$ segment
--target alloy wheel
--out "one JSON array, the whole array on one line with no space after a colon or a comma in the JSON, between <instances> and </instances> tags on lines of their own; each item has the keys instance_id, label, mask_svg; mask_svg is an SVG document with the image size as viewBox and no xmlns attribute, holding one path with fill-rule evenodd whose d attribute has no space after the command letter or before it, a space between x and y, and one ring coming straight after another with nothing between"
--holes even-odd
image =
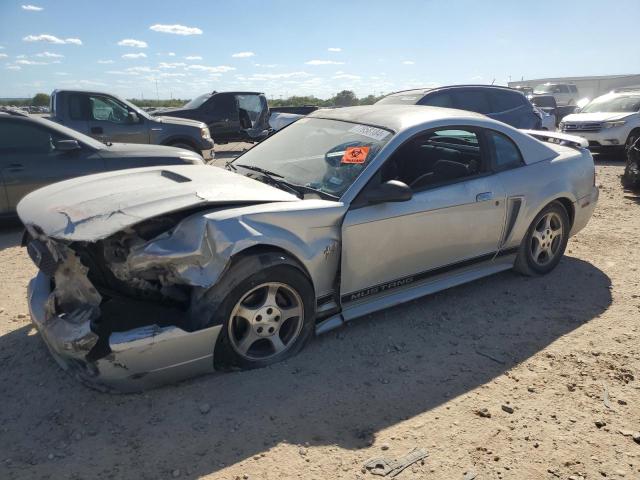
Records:
<instances>
[{"instance_id":1,"label":"alloy wheel","mask_svg":"<svg viewBox=\"0 0 640 480\"><path fill-rule=\"evenodd\" d=\"M559 215L554 212L549 212L540 218L533 231L531 236L530 251L533 261L540 266L545 266L554 260L561 249L563 238L563 224Z\"/></svg>"},{"instance_id":2,"label":"alloy wheel","mask_svg":"<svg viewBox=\"0 0 640 480\"><path fill-rule=\"evenodd\" d=\"M237 303L232 311L228 324L228 335L232 346L237 354L249 360L267 360L287 350L293 345L300 334L304 321L304 309L302 300L298 292L288 285L275 282L268 282L260 285L245 293Z\"/></svg>"}]
</instances>

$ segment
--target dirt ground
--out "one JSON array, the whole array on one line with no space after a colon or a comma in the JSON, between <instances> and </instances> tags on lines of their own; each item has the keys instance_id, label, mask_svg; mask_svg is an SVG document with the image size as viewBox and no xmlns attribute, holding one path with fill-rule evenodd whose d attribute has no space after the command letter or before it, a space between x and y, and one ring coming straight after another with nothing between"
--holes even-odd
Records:
<instances>
[{"instance_id":1,"label":"dirt ground","mask_svg":"<svg viewBox=\"0 0 640 480\"><path fill-rule=\"evenodd\" d=\"M6 228L0 232L0 479L194 479L376 479L362 470L364 461L375 456L399 457L414 447L426 448L430 456L399 474L398 479L512 479L640 479L640 445L629 435L640 430L640 247L640 200L624 195L620 186L621 162L598 162L601 201L589 226L569 243L566 256L552 275L531 279L507 272L372 315L314 340L298 357L270 368L247 372L214 374L141 394L109 395L89 390L65 374L55 363L29 322L24 288L35 270L19 244L20 230Z\"/></svg>"}]
</instances>

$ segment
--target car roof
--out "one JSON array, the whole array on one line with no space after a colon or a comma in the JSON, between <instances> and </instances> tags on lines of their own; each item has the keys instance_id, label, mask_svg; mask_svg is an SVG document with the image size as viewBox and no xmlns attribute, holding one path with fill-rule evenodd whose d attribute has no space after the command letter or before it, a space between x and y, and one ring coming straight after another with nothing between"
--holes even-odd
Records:
<instances>
[{"instance_id":1,"label":"car roof","mask_svg":"<svg viewBox=\"0 0 640 480\"><path fill-rule=\"evenodd\" d=\"M518 93L522 93L510 87L498 85L474 84L460 84L458 85L449 85L434 87L430 87L411 89L403 90L394 92L387 95L387 97L391 96L400 95L404 95L414 93L421 93L426 94L430 92L443 90L448 89L462 89L467 88L495 90L501 90L512 91Z\"/></svg>"},{"instance_id":2,"label":"car roof","mask_svg":"<svg viewBox=\"0 0 640 480\"><path fill-rule=\"evenodd\" d=\"M428 122L432 122L445 119L457 122L463 122L467 120L485 120L491 123L491 120L483 115L468 111L430 106L412 105L378 104L376 105L337 108L330 108L317 110L309 114L307 118L320 118L338 120L381 127L398 132Z\"/></svg>"}]
</instances>

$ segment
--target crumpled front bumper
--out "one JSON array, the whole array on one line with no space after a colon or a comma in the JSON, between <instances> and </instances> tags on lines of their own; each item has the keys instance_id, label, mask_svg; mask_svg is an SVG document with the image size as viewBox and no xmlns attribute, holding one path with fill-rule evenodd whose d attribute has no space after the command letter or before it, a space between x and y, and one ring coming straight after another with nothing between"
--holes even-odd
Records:
<instances>
[{"instance_id":1,"label":"crumpled front bumper","mask_svg":"<svg viewBox=\"0 0 640 480\"><path fill-rule=\"evenodd\" d=\"M222 327L218 325L193 332L189 332L174 326L163 327L153 324L122 332L112 332L107 340L110 353L95 360L87 359L89 353L98 341L98 336L90 330L90 321L71 323L62 316L47 317L45 306L51 293L50 279L40 271L28 285L28 301L32 321L59 365L83 383L91 387L105 391L136 392L213 371L213 354L218 335Z\"/></svg>"}]
</instances>

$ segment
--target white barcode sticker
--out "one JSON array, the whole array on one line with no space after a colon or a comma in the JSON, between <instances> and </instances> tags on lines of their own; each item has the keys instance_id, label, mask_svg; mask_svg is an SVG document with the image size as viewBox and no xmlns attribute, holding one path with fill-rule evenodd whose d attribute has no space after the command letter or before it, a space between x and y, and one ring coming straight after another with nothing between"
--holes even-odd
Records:
<instances>
[{"instance_id":1,"label":"white barcode sticker","mask_svg":"<svg viewBox=\"0 0 640 480\"><path fill-rule=\"evenodd\" d=\"M392 134L388 131L383 129L365 125L356 125L349 130L349 132L354 133L368 137L378 141L383 140Z\"/></svg>"}]
</instances>

